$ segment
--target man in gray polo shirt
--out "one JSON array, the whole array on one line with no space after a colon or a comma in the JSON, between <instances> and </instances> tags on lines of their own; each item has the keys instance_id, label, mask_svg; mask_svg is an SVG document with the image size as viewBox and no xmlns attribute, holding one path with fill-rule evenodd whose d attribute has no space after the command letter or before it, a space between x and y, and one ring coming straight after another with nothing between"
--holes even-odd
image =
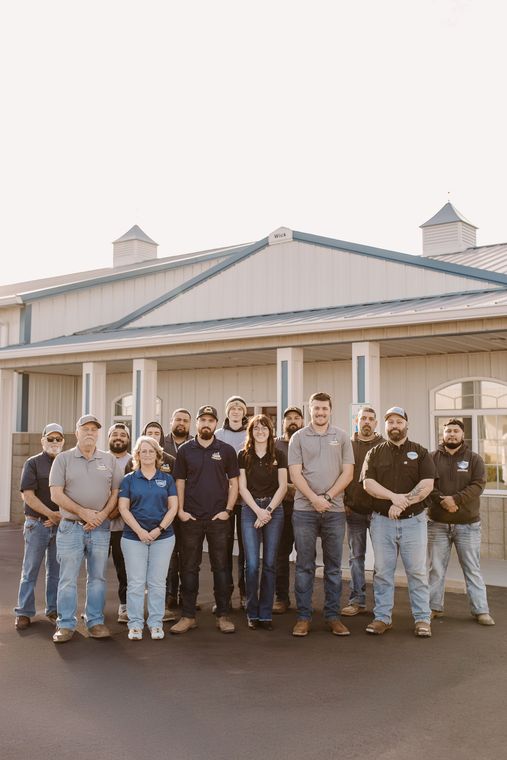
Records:
<instances>
[{"instance_id":1,"label":"man in gray polo shirt","mask_svg":"<svg viewBox=\"0 0 507 760\"><path fill-rule=\"evenodd\" d=\"M320 392L313 394L309 399L310 424L294 433L290 440L288 459L291 479L296 488L293 517L294 534L297 553L295 587L298 616L293 632L293 636L305 636L309 633L312 614L312 600L315 572L316 540L319 535L322 541L324 568L324 589L325 595L324 616L328 627L334 635L349 635L349 631L339 620L340 600L342 587L341 564L346 521L342 493L353 478L354 458L351 442L346 432L330 424L332 403L329 394Z\"/></svg>"},{"instance_id":2,"label":"man in gray polo shirt","mask_svg":"<svg viewBox=\"0 0 507 760\"><path fill-rule=\"evenodd\" d=\"M77 623L77 581L82 561L86 558L87 578L85 616L89 635L94 638L105 638L111 634L104 624L104 610L106 585L105 574L110 538L109 515L116 506L119 486L123 476L122 468L112 453L98 450L96 445L101 424L93 414L81 416L76 425L77 446L60 454L55 458L50 474L49 483L53 502L59 506L61 518L57 536L57 555L60 567L57 603L58 615L57 630L53 637L54 643L62 643L72 639Z\"/></svg>"}]
</instances>

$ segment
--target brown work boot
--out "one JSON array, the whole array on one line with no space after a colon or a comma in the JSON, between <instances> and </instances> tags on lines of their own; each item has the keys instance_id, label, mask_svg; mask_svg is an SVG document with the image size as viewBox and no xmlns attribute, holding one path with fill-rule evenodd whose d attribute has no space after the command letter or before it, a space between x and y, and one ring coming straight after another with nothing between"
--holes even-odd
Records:
<instances>
[{"instance_id":1,"label":"brown work boot","mask_svg":"<svg viewBox=\"0 0 507 760\"><path fill-rule=\"evenodd\" d=\"M302 637L307 636L310 630L310 621L305 619L298 619L292 631L292 636Z\"/></svg>"},{"instance_id":2,"label":"brown work boot","mask_svg":"<svg viewBox=\"0 0 507 760\"><path fill-rule=\"evenodd\" d=\"M168 630L172 634L182 634L188 632L188 631L197 627L196 618L181 617L179 621Z\"/></svg>"},{"instance_id":3,"label":"brown work boot","mask_svg":"<svg viewBox=\"0 0 507 760\"><path fill-rule=\"evenodd\" d=\"M475 616L476 620L480 625L488 626L492 626L496 625L494 620L489 613L482 613Z\"/></svg>"},{"instance_id":4,"label":"brown work boot","mask_svg":"<svg viewBox=\"0 0 507 760\"><path fill-rule=\"evenodd\" d=\"M289 607L289 603L286 601L281 600L277 600L273 603L272 610L273 614L284 614L288 611Z\"/></svg>"},{"instance_id":5,"label":"brown work boot","mask_svg":"<svg viewBox=\"0 0 507 760\"><path fill-rule=\"evenodd\" d=\"M178 616L177 611L176 613L175 608L172 608L166 607L164 612L163 619L162 617L163 622L169 622L177 620Z\"/></svg>"},{"instance_id":6,"label":"brown work boot","mask_svg":"<svg viewBox=\"0 0 507 760\"><path fill-rule=\"evenodd\" d=\"M374 620L369 624L368 624L365 630L368 633L376 635L383 635L384 633L392 628L392 624L379 620Z\"/></svg>"},{"instance_id":7,"label":"brown work boot","mask_svg":"<svg viewBox=\"0 0 507 760\"><path fill-rule=\"evenodd\" d=\"M219 630L223 633L235 633L235 626L233 622L229 618L225 616L218 616L216 620L216 625Z\"/></svg>"},{"instance_id":8,"label":"brown work boot","mask_svg":"<svg viewBox=\"0 0 507 760\"><path fill-rule=\"evenodd\" d=\"M30 618L27 616L21 615L16 617L15 622L15 628L20 631L25 630L30 626L31 622Z\"/></svg>"},{"instance_id":9,"label":"brown work boot","mask_svg":"<svg viewBox=\"0 0 507 760\"><path fill-rule=\"evenodd\" d=\"M367 608L358 604L354 602L352 602L341 609L341 615L346 616L354 616L358 614L365 613Z\"/></svg>"},{"instance_id":10,"label":"brown work boot","mask_svg":"<svg viewBox=\"0 0 507 760\"><path fill-rule=\"evenodd\" d=\"M88 628L88 633L90 637L95 638L107 638L111 636L109 629L103 624L97 624Z\"/></svg>"},{"instance_id":11,"label":"brown work boot","mask_svg":"<svg viewBox=\"0 0 507 760\"><path fill-rule=\"evenodd\" d=\"M54 635L53 635L52 639L54 643L64 643L71 640L74 635L75 631L73 629L63 628L58 628Z\"/></svg>"},{"instance_id":12,"label":"brown work boot","mask_svg":"<svg viewBox=\"0 0 507 760\"><path fill-rule=\"evenodd\" d=\"M431 619L441 618L444 617L444 611L442 610L431 610Z\"/></svg>"},{"instance_id":13,"label":"brown work boot","mask_svg":"<svg viewBox=\"0 0 507 760\"><path fill-rule=\"evenodd\" d=\"M338 619L333 619L326 621L327 625L332 634L339 636L346 636L350 635L349 629Z\"/></svg>"},{"instance_id":14,"label":"brown work boot","mask_svg":"<svg viewBox=\"0 0 507 760\"><path fill-rule=\"evenodd\" d=\"M50 611L46 616L52 623L56 625L58 614L56 610L52 611Z\"/></svg>"}]
</instances>

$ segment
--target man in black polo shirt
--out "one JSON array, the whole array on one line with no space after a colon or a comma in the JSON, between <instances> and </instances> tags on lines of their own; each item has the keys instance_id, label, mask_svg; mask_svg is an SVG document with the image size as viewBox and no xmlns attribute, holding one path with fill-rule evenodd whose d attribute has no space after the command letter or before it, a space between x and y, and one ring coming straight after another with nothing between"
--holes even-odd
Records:
<instances>
[{"instance_id":1,"label":"man in black polo shirt","mask_svg":"<svg viewBox=\"0 0 507 760\"><path fill-rule=\"evenodd\" d=\"M417 637L431 637L429 592L426 569L427 523L424 501L433 489L435 470L433 461L427 450L420 445L408 440L408 415L402 407L393 407L385 413L385 429L388 440L372 448L366 456L362 476L365 490L373 497L370 531L374 553L374 619L366 628L367 633L381 635L392 627L392 611L394 603L394 585L397 556L401 555L407 577L409 596L415 624L414 632Z\"/></svg>"},{"instance_id":2,"label":"man in black polo shirt","mask_svg":"<svg viewBox=\"0 0 507 760\"><path fill-rule=\"evenodd\" d=\"M216 625L222 633L233 633L236 626L228 619L229 605L228 542L229 530L228 521L237 501L239 469L236 452L233 447L213 436L219 418L216 409L209 405L199 408L196 425L197 435L179 448L173 473L176 483L179 504L182 597L182 618L169 631L174 634L185 633L196 626L196 602L199 584L199 575L204 537L207 541L210 561L214 579L214 589L216 604Z\"/></svg>"},{"instance_id":3,"label":"man in black polo shirt","mask_svg":"<svg viewBox=\"0 0 507 760\"><path fill-rule=\"evenodd\" d=\"M55 624L57 617L57 592L59 576L59 566L56 556L56 535L60 518L59 507L52 502L49 486L49 475L54 458L61 452L64 444L63 428L58 423L50 423L43 429L41 441L43 451L27 460L23 468L20 487L24 503L25 523L23 532L25 545L21 577L18 596L18 602L15 612L16 617L15 626L17 630L24 630L31 624L31 619L35 614L35 586L42 561L45 556L46 566L46 603L45 614Z\"/></svg>"}]
</instances>

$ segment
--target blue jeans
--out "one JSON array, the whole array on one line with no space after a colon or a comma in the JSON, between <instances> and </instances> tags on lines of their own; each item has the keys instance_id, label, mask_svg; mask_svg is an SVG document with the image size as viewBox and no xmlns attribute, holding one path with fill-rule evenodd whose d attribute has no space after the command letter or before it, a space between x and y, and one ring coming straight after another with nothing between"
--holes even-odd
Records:
<instances>
[{"instance_id":1,"label":"blue jeans","mask_svg":"<svg viewBox=\"0 0 507 760\"><path fill-rule=\"evenodd\" d=\"M148 617L147 624L149 628L161 627L165 609L166 581L171 557L175 543L175 535L171 537L157 540L150 544L145 544L140 541L125 538L121 538L121 547L124 558L127 575L127 601L128 623L129 629L144 629L144 608L145 588L147 588L147 595Z\"/></svg>"},{"instance_id":2,"label":"blue jeans","mask_svg":"<svg viewBox=\"0 0 507 760\"><path fill-rule=\"evenodd\" d=\"M270 522L260 528L254 527L257 518L250 506L242 505L241 524L245 556L246 606L247 615L250 620L271 621L275 589L277 551L284 524L284 513L281 505L273 511ZM261 508L267 507L271 500L269 497L264 499L254 499ZM262 569L259 587L260 550L261 540L263 547Z\"/></svg>"},{"instance_id":3,"label":"blue jeans","mask_svg":"<svg viewBox=\"0 0 507 760\"><path fill-rule=\"evenodd\" d=\"M367 534L370 522L370 515L366 515L350 511L346 515L348 543L349 547L349 564L351 576L349 603L355 603L364 608L366 602L365 560L367 541Z\"/></svg>"},{"instance_id":4,"label":"blue jeans","mask_svg":"<svg viewBox=\"0 0 507 760\"><path fill-rule=\"evenodd\" d=\"M432 610L440 611L444 610L444 594L445 578L453 543L464 575L472 614L477 615L489 612L486 588L480 569L481 525L480 521L470 524L445 524L429 520L428 526L428 560L430 595L430 606Z\"/></svg>"},{"instance_id":5,"label":"blue jeans","mask_svg":"<svg viewBox=\"0 0 507 760\"><path fill-rule=\"evenodd\" d=\"M374 553L374 618L388 624L392 622L392 610L394 605L395 573L398 554L400 554L407 577L409 596L414 622L430 622L429 590L426 567L427 535L427 518L425 512L403 520L393 520L374 512L371 517L370 532Z\"/></svg>"},{"instance_id":6,"label":"blue jeans","mask_svg":"<svg viewBox=\"0 0 507 760\"><path fill-rule=\"evenodd\" d=\"M104 623L104 611L106 588L106 569L110 539L109 520L105 521L100 527L86 532L80 522L61 520L57 535L57 557L60 564L60 575L58 587L57 608L59 614L57 624L59 628L75 629L77 624L77 583L82 561L86 560L87 579L86 588L85 618L88 627Z\"/></svg>"},{"instance_id":7,"label":"blue jeans","mask_svg":"<svg viewBox=\"0 0 507 760\"><path fill-rule=\"evenodd\" d=\"M56 540L57 526L46 528L41 520L26 516L23 533L25 546L21 576L18 595L18 604L14 611L17 616L33 617L36 613L35 600L35 588L41 564L45 556L46 573L45 582L45 614L57 611L57 593L59 574L59 567L56 555Z\"/></svg>"},{"instance_id":8,"label":"blue jeans","mask_svg":"<svg viewBox=\"0 0 507 760\"><path fill-rule=\"evenodd\" d=\"M316 564L316 537L321 536L324 564L324 591L325 595L324 616L326 620L338 619L339 615L342 586L342 573L341 568L346 519L344 512L326 512L322 513L293 510L293 524L297 556L296 562L295 593L299 619L310 620L312 615L312 601Z\"/></svg>"}]
</instances>

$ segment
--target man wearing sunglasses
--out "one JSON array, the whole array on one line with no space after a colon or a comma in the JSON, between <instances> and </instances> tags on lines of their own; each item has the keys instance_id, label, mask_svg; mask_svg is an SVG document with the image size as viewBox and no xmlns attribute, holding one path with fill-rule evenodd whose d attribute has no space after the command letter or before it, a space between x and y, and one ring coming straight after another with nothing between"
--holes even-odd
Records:
<instances>
[{"instance_id":1,"label":"man wearing sunglasses","mask_svg":"<svg viewBox=\"0 0 507 760\"><path fill-rule=\"evenodd\" d=\"M36 614L35 601L35 588L41 564L44 558L46 567L45 590L45 614L55 624L57 617L57 592L59 576L59 566L56 556L56 537L60 516L58 506L52 501L49 486L49 474L54 459L62 450L64 443L64 430L58 423L49 423L44 427L41 440L42 452L29 458L24 465L21 478L20 488L24 504L25 521L24 528L24 556L16 610L15 628L20 631L25 630L31 623L31 618Z\"/></svg>"}]
</instances>

